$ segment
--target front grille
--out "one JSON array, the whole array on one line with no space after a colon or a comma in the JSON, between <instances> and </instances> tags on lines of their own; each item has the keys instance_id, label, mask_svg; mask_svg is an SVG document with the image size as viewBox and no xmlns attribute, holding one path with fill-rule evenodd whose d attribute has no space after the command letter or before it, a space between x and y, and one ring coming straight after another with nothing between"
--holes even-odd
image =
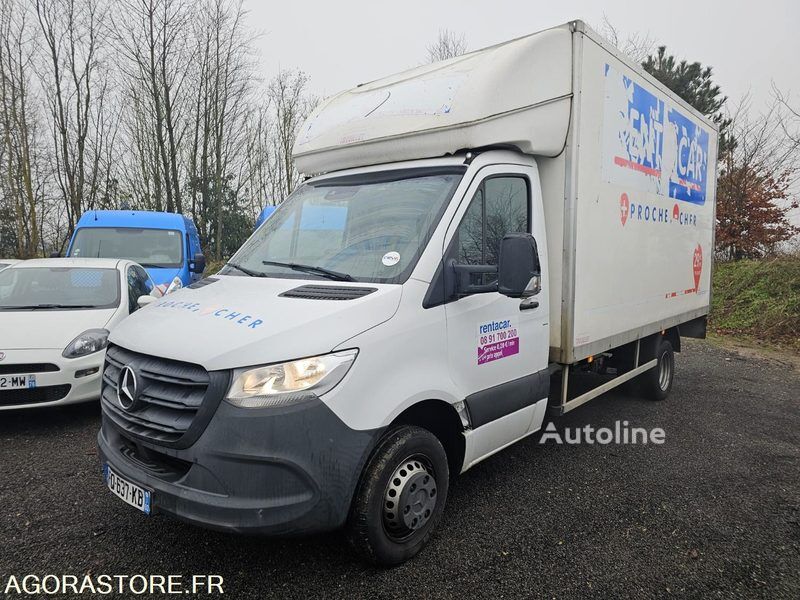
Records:
<instances>
[{"instance_id":1,"label":"front grille","mask_svg":"<svg viewBox=\"0 0 800 600\"><path fill-rule=\"evenodd\" d=\"M59 371L59 367L57 365L49 363L22 363L18 364L6 364L0 365L0 375L15 374L23 374L49 372L54 372Z\"/></svg>"},{"instance_id":2,"label":"front grille","mask_svg":"<svg viewBox=\"0 0 800 600\"><path fill-rule=\"evenodd\" d=\"M121 430L136 438L174 447L186 447L193 443L208 423L227 386L228 373L209 373L199 365L137 353L111 344L107 349L103 378L102 403L104 412ZM120 373L124 366L131 366L137 374L138 394L137 405L127 411L119 402L117 392Z\"/></svg>"},{"instance_id":3,"label":"front grille","mask_svg":"<svg viewBox=\"0 0 800 600\"><path fill-rule=\"evenodd\" d=\"M4 390L0 391L0 406L9 406L33 404L57 401L62 399L67 396L71 388L69 384L47 386L10 390Z\"/></svg>"}]
</instances>

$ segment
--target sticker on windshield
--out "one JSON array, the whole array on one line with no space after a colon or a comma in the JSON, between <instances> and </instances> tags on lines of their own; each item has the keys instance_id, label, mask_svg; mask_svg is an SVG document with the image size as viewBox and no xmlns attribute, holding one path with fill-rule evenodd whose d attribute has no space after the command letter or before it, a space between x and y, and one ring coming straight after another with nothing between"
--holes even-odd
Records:
<instances>
[{"instance_id":1,"label":"sticker on windshield","mask_svg":"<svg viewBox=\"0 0 800 600\"><path fill-rule=\"evenodd\" d=\"M390 251L383 255L382 260L382 264L388 267L393 266L399 263L400 259L400 254L395 251Z\"/></svg>"},{"instance_id":2,"label":"sticker on windshield","mask_svg":"<svg viewBox=\"0 0 800 600\"><path fill-rule=\"evenodd\" d=\"M480 365L510 356L519 354L519 341L515 319L503 319L480 323L477 329L477 345L478 365Z\"/></svg>"}]
</instances>

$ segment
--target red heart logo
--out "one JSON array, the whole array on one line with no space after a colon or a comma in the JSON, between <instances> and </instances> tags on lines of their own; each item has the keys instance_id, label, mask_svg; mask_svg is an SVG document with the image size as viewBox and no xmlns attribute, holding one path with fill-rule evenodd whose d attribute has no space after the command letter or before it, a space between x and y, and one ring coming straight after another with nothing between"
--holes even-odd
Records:
<instances>
[{"instance_id":1,"label":"red heart logo","mask_svg":"<svg viewBox=\"0 0 800 600\"><path fill-rule=\"evenodd\" d=\"M628 196L626 193L623 193L620 198L620 216L621 222L624 227L628 218L630 204Z\"/></svg>"},{"instance_id":2,"label":"red heart logo","mask_svg":"<svg viewBox=\"0 0 800 600\"><path fill-rule=\"evenodd\" d=\"M702 271L703 260L702 251L700 244L698 244L694 251L693 260L693 271L695 287L693 291L697 292L699 288L699 284Z\"/></svg>"}]
</instances>

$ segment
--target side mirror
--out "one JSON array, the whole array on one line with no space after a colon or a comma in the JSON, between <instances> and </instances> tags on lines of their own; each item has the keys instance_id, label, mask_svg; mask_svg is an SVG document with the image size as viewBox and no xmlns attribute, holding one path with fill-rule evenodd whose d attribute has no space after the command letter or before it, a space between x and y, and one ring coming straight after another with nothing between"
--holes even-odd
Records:
<instances>
[{"instance_id":1,"label":"side mirror","mask_svg":"<svg viewBox=\"0 0 800 600\"><path fill-rule=\"evenodd\" d=\"M157 298L153 296L149 295L143 295L137 298L137 302L138 308L142 308L154 302Z\"/></svg>"},{"instance_id":2,"label":"side mirror","mask_svg":"<svg viewBox=\"0 0 800 600\"><path fill-rule=\"evenodd\" d=\"M189 264L189 271L194 273L198 273L202 274L205 269L206 265L206 259L202 253L196 253L192 259Z\"/></svg>"},{"instance_id":3,"label":"side mirror","mask_svg":"<svg viewBox=\"0 0 800 600\"><path fill-rule=\"evenodd\" d=\"M499 293L512 298L525 298L536 295L541 291L540 266L537 245L533 236L527 233L512 233L506 235L501 242L499 255L498 276L498 289Z\"/></svg>"}]
</instances>

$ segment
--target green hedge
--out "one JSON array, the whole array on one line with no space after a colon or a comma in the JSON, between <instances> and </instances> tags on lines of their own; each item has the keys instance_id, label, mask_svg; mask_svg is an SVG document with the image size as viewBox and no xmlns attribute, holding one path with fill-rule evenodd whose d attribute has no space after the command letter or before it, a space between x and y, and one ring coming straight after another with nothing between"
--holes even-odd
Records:
<instances>
[{"instance_id":1,"label":"green hedge","mask_svg":"<svg viewBox=\"0 0 800 600\"><path fill-rule=\"evenodd\" d=\"M716 263L715 268L712 295L711 329L719 333L743 335L767 342L778 342L800 348L800 257Z\"/></svg>"}]
</instances>

